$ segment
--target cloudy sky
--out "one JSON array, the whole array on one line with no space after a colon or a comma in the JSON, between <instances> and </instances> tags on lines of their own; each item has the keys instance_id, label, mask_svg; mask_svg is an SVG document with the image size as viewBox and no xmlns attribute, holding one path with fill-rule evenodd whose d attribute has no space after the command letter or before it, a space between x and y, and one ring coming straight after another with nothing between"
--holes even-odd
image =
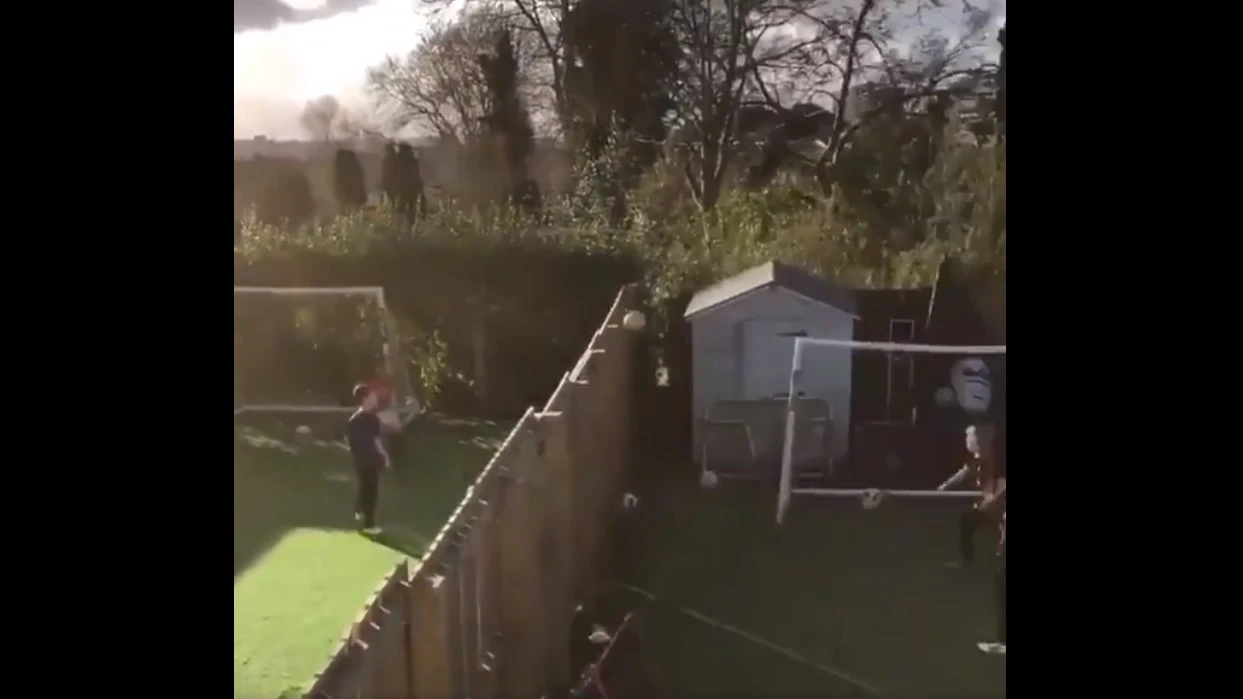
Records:
<instances>
[{"instance_id":1,"label":"cloudy sky","mask_svg":"<svg viewBox=\"0 0 1243 699\"><path fill-rule=\"evenodd\" d=\"M303 138L297 119L304 103L313 98L328 94L338 97L346 106L363 104L361 86L366 68L381 61L386 55L405 53L414 47L428 22L428 12L418 0L234 0L234 138L248 138L261 134L276 138ZM1006 0L975 0L974 4L995 7L1004 18Z\"/></svg>"}]
</instances>

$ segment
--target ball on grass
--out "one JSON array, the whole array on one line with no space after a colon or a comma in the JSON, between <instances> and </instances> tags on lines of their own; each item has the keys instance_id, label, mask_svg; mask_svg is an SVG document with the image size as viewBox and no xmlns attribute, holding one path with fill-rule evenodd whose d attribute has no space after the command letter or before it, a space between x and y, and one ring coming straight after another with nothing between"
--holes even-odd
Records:
<instances>
[{"instance_id":1,"label":"ball on grass","mask_svg":"<svg viewBox=\"0 0 1243 699\"><path fill-rule=\"evenodd\" d=\"M589 642L596 645L603 645L609 643L612 639L612 637L605 628L597 624L596 623L588 637Z\"/></svg>"},{"instance_id":2,"label":"ball on grass","mask_svg":"<svg viewBox=\"0 0 1243 699\"><path fill-rule=\"evenodd\" d=\"M718 477L716 473L711 471L704 471L701 475L701 487L708 488L713 488L717 486L718 482Z\"/></svg>"},{"instance_id":3,"label":"ball on grass","mask_svg":"<svg viewBox=\"0 0 1243 699\"><path fill-rule=\"evenodd\" d=\"M635 331L642 330L646 324L646 320L644 315L641 311L632 310L625 314L622 321L622 325L626 330Z\"/></svg>"}]
</instances>

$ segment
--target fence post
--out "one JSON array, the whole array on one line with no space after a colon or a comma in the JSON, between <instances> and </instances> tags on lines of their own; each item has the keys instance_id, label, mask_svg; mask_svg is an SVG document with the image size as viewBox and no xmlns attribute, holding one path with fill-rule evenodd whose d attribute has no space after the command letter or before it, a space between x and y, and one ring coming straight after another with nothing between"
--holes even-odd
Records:
<instances>
[{"instance_id":1,"label":"fence post","mask_svg":"<svg viewBox=\"0 0 1243 699\"><path fill-rule=\"evenodd\" d=\"M586 601L592 599L597 566L600 534L602 530L603 494L607 487L601 467L601 461L608 458L606 436L601 432L602 400L602 365L608 361L606 350L602 346L605 340L603 332L594 337L575 378L575 387L578 397L570 423L573 453L571 466L573 475L573 498L575 522L573 594L579 599Z\"/></svg>"},{"instance_id":2,"label":"fence post","mask_svg":"<svg viewBox=\"0 0 1243 699\"><path fill-rule=\"evenodd\" d=\"M367 651L373 655L375 676L374 684L376 695L396 699L412 699L407 664L405 636L409 617L409 573L407 561L402 561L396 567L379 594L369 619L365 622L378 626L376 638Z\"/></svg>"},{"instance_id":3,"label":"fence post","mask_svg":"<svg viewBox=\"0 0 1243 699\"><path fill-rule=\"evenodd\" d=\"M543 607L542 587L547 574L541 563L539 540L542 531L533 502L534 493L542 493L542 478L538 471L540 464L536 449L536 436L530 429L534 423L529 420L519 424L522 430L515 438L519 440L514 461L505 475L499 539L500 619L500 695L507 697L522 698L539 696L543 690L542 660L548 632Z\"/></svg>"},{"instance_id":4,"label":"fence post","mask_svg":"<svg viewBox=\"0 0 1243 699\"><path fill-rule=\"evenodd\" d=\"M412 694L417 698L439 699L457 696L457 688L453 680L454 651L450 626L454 619L446 607L444 589L447 581L444 576L423 574L412 580L410 590L410 622L409 629L411 637Z\"/></svg>"},{"instance_id":5,"label":"fence post","mask_svg":"<svg viewBox=\"0 0 1243 699\"><path fill-rule=\"evenodd\" d=\"M499 510L501 506L498 479L494 477L484 484L480 497L481 512L479 520L472 531L473 540L472 548L475 552L475 600L477 607L476 647L478 656L476 660L475 697L479 699L491 699L498 694L498 666L496 654L496 637L498 630L498 593L503 583L500 574L499 546L497 541Z\"/></svg>"},{"instance_id":6,"label":"fence post","mask_svg":"<svg viewBox=\"0 0 1243 699\"><path fill-rule=\"evenodd\" d=\"M568 381L559 393L560 398L549 405L554 411L539 413L541 470L546 487L543 492L545 496L542 535L543 554L540 558L546 571L544 588L546 621L549 634L546 649L546 681L548 690L556 697L570 686L569 649L569 633L575 605L572 576L574 569L573 551L574 533L577 523L573 521L572 495L573 477L573 438L570 424L578 402L579 387Z\"/></svg>"},{"instance_id":7,"label":"fence post","mask_svg":"<svg viewBox=\"0 0 1243 699\"><path fill-rule=\"evenodd\" d=\"M577 602L588 602L603 571L602 549L607 543L613 508L618 507L631 459L632 377L637 334L622 328L622 318L634 305L634 289L626 286L574 370L567 374L542 413L529 411L517 425L493 463L432 546L402 598L405 603L405 699L447 699L458 696L483 699L559 696L571 687L570 632ZM378 691L398 697L403 694L397 673L379 679Z\"/></svg>"},{"instance_id":8,"label":"fence post","mask_svg":"<svg viewBox=\"0 0 1243 699\"><path fill-rule=\"evenodd\" d=\"M606 389L602 399L608 412L607 423L610 488L611 497L617 499L627 485L631 461L633 390L634 355L639 341L639 334L625 329L621 324L625 314L632 306L628 303L622 303L615 318L608 326L606 355L608 359L605 381ZM633 293L629 288L623 300L628 302Z\"/></svg>"}]
</instances>

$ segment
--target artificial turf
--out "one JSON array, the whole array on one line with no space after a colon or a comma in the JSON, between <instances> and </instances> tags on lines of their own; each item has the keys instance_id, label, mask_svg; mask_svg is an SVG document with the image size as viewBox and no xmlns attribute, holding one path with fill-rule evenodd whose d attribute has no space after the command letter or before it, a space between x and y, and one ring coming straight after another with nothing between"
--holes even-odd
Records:
<instances>
[{"instance_id":1,"label":"artificial turf","mask_svg":"<svg viewBox=\"0 0 1243 699\"><path fill-rule=\"evenodd\" d=\"M661 693L670 696L793 696L820 697L919 696L1005 697L1005 659L980 654L974 643L993 637L990 564L992 541L981 535L979 566L969 570L948 570L944 563L955 558L956 517L961 503L893 501L869 512L853 500L798 499L785 526L774 526L775 497L768 488L750 485L724 485L708 492L691 487L662 486L649 493L629 535L631 562L622 569L623 582L657 596L654 603L635 596L634 604L644 609L646 654L654 659ZM723 624L749 635L750 639L712 624ZM796 653L796 660L772 646Z\"/></svg>"},{"instance_id":2,"label":"artificial turf","mask_svg":"<svg viewBox=\"0 0 1243 699\"><path fill-rule=\"evenodd\" d=\"M241 699L271 699L309 683L334 652L342 634L375 589L403 557L419 557L507 433L509 425L485 421L455 421L426 416L408 427L393 468L382 479L379 513L383 534L369 539L356 531L351 512L354 492L348 453L340 440L345 418L309 419L314 435L309 439L295 435L292 423L266 420L235 424L234 583L234 694Z\"/></svg>"}]
</instances>

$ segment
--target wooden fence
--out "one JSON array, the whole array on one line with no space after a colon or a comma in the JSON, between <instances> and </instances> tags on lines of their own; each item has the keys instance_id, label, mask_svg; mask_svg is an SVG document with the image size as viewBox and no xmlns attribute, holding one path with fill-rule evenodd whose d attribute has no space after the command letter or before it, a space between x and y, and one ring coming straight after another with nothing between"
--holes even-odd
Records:
<instances>
[{"instance_id":1,"label":"wooden fence","mask_svg":"<svg viewBox=\"0 0 1243 699\"><path fill-rule=\"evenodd\" d=\"M542 409L529 408L463 498L418 564L401 563L381 585L343 639L339 649L305 695L312 699L449 699L454 697L528 699L558 694L572 683L569 657L571 620L578 603L589 601L600 578L610 512L619 505L630 456L632 375L638 338L621 326L623 316L638 305L634 287L624 287L588 347Z\"/></svg>"}]
</instances>

